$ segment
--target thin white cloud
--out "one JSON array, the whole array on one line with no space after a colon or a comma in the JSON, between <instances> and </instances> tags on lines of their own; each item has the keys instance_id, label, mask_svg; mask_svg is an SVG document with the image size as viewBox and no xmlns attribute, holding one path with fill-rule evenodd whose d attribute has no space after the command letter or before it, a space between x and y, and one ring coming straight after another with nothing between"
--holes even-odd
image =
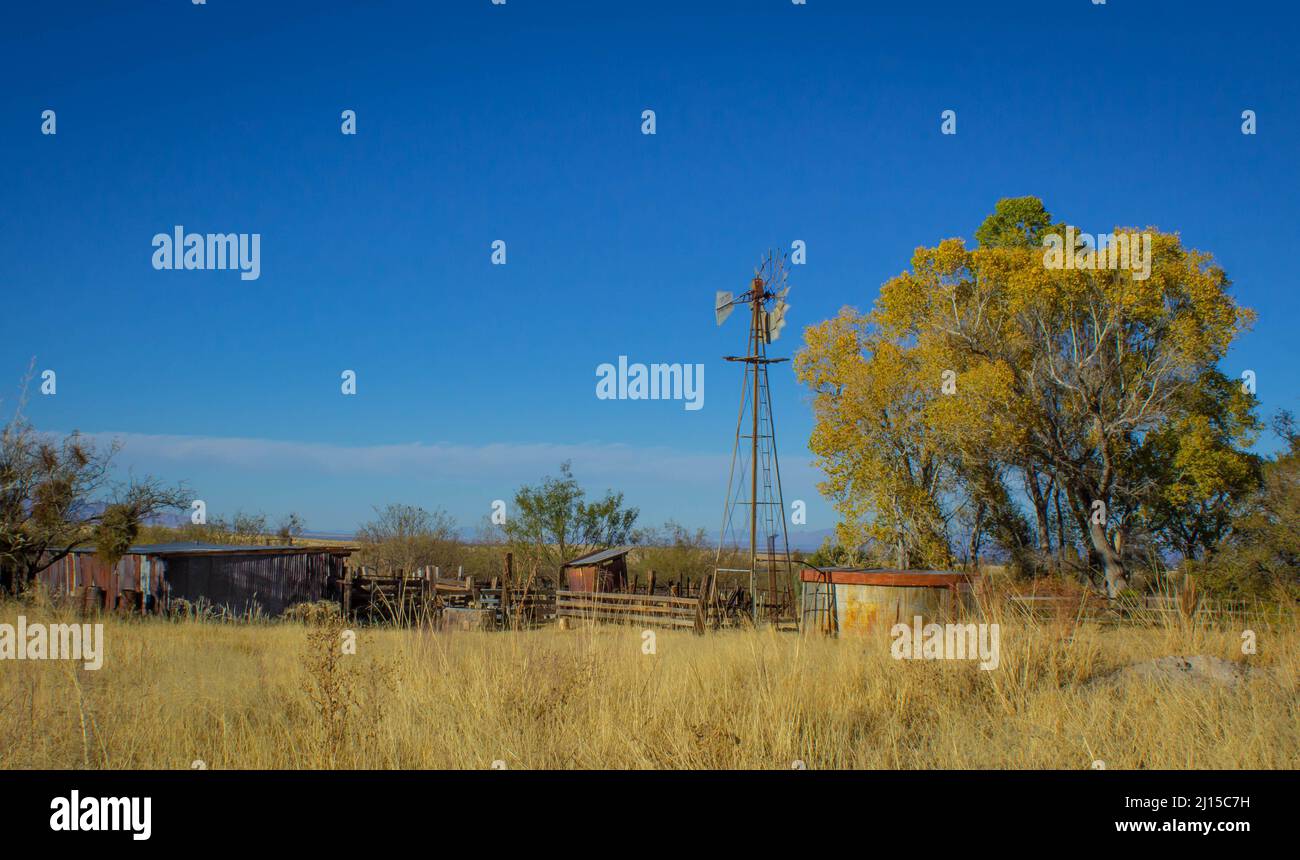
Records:
<instances>
[{"instance_id":1,"label":"thin white cloud","mask_svg":"<svg viewBox=\"0 0 1300 860\"><path fill-rule=\"evenodd\" d=\"M316 527L347 530L370 517L374 505L395 499L449 510L462 524L479 522L490 499L508 498L513 489L557 473L561 462L571 459L576 479L592 493L612 489L626 492L628 501L641 508L645 524L670 519L715 528L730 467L730 452L689 452L665 446L636 446L620 443L546 443L349 445L257 438L98 432L83 434L98 444L120 443L115 471L152 475L167 481L183 481L205 497L212 511L256 510L299 511ZM819 477L807 457L783 457L781 463L787 501L802 497L810 503L810 515L820 508L814 487ZM811 515L810 527L826 518Z\"/></svg>"},{"instance_id":2,"label":"thin white cloud","mask_svg":"<svg viewBox=\"0 0 1300 860\"><path fill-rule=\"evenodd\" d=\"M691 481L713 484L729 468L729 453L693 453L660 446L639 447L610 443L503 443L479 445L414 443L358 446L253 438L164 435L104 432L87 435L99 442L118 441L122 446L121 459L134 464L146 463L215 466L262 472L293 472L303 470L334 476L375 476L461 478L469 480L498 477L527 482L555 472L562 461L571 460L584 483L640 477L674 482Z\"/></svg>"}]
</instances>

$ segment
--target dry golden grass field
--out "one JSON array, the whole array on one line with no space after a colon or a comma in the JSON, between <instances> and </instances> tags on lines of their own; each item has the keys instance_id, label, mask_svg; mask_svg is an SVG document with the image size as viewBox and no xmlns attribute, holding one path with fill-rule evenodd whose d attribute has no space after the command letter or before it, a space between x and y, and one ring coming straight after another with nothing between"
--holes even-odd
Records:
<instances>
[{"instance_id":1,"label":"dry golden grass field","mask_svg":"<svg viewBox=\"0 0 1300 860\"><path fill-rule=\"evenodd\" d=\"M105 665L95 672L64 661L0 661L0 768L248 768L487 768L500 761L510 768L790 768L797 759L810 768L1087 768L1100 760L1108 768L1294 768L1300 765L1300 630L1293 615L1254 623L1259 651L1243 657L1240 629L1211 629L1179 620L1151 628L1003 621L1000 668L982 672L974 663L891 660L888 637L832 640L759 630L713 633L657 632L654 654L644 653L641 630L605 627L494 633L358 629L356 654L340 654L341 623L233 624L197 621L105 619ZM1155 657L1194 653L1250 663L1255 670L1237 686L1139 679L1110 684L1102 680L1118 668ZM53 620L52 610L12 603L0 605L0 622Z\"/></svg>"}]
</instances>

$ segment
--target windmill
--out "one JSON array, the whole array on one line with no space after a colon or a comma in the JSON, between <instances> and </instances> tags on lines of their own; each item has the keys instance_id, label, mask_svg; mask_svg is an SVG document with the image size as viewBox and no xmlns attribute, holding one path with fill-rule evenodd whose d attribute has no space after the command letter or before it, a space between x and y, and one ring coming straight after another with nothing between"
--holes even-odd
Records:
<instances>
[{"instance_id":1,"label":"windmill","mask_svg":"<svg viewBox=\"0 0 1300 860\"><path fill-rule=\"evenodd\" d=\"M767 357L767 347L779 338L787 320L789 287L784 255L768 252L756 269L749 290L737 296L722 290L715 295L715 320L720 327L737 308L748 306L750 322L745 355L726 356L726 360L745 364L737 428L714 574L704 599L716 619L722 611L736 610L733 599L723 608L718 586L719 579L733 579L738 574L748 574L749 615L756 623L764 614L775 623L790 607L780 585L789 586L789 547L768 381L768 365L789 360ZM748 568L722 568L724 550L730 543L739 549L742 530L748 531ZM764 571L767 575L767 595L761 605L757 595ZM766 544L766 553L760 553L760 541ZM778 578L778 568L786 575ZM739 519L741 511L749 516Z\"/></svg>"}]
</instances>

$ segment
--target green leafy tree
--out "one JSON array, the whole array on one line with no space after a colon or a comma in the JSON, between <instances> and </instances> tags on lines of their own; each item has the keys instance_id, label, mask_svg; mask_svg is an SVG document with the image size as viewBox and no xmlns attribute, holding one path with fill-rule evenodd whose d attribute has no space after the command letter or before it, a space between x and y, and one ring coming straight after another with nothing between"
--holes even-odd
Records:
<instances>
[{"instance_id":1,"label":"green leafy tree","mask_svg":"<svg viewBox=\"0 0 1300 860\"><path fill-rule=\"evenodd\" d=\"M1187 565L1187 572L1195 576L1212 592L1229 597L1271 597L1282 595L1292 600L1300 600L1300 503L1300 437L1295 433L1294 422L1288 413L1282 413L1276 422L1277 429L1287 442L1288 449L1263 464L1262 481L1258 491L1240 503L1229 530L1214 552L1202 560Z\"/></svg>"},{"instance_id":2,"label":"green leafy tree","mask_svg":"<svg viewBox=\"0 0 1300 860\"><path fill-rule=\"evenodd\" d=\"M1163 546L1192 561L1213 552L1230 531L1242 501L1258 490L1263 479L1263 460L1247 448L1255 442L1259 422L1254 413L1255 397L1244 391L1240 383L1211 370L1180 394L1181 406L1166 424L1145 435L1138 455L1142 468L1152 476L1151 488L1140 509L1144 521Z\"/></svg>"},{"instance_id":3,"label":"green leafy tree","mask_svg":"<svg viewBox=\"0 0 1300 860\"><path fill-rule=\"evenodd\" d=\"M861 561L859 554L846 548L835 542L833 538L827 536L817 550L807 557L806 562L810 566L818 568L847 567L857 566Z\"/></svg>"},{"instance_id":4,"label":"green leafy tree","mask_svg":"<svg viewBox=\"0 0 1300 860\"><path fill-rule=\"evenodd\" d=\"M637 536L635 525L639 512L637 508L624 506L624 495L611 490L595 502L587 502L585 492L573 475L570 461L561 464L559 477L548 476L538 485L520 487L515 494L513 507L503 527L506 541L527 570L558 578L563 564L576 557L602 549L634 542Z\"/></svg>"},{"instance_id":5,"label":"green leafy tree","mask_svg":"<svg viewBox=\"0 0 1300 860\"><path fill-rule=\"evenodd\" d=\"M1065 225L1053 224L1052 219L1040 199L1030 196L1015 198L1003 198L996 203L994 213L987 217L975 233L975 238L980 248L1010 247L1041 248L1043 236L1052 232L1063 232Z\"/></svg>"}]
</instances>

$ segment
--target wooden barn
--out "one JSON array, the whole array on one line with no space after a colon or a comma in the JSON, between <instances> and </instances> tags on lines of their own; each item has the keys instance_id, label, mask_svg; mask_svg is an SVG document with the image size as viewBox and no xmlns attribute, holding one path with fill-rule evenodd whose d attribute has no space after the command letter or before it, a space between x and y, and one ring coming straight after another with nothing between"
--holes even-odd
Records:
<instances>
[{"instance_id":1,"label":"wooden barn","mask_svg":"<svg viewBox=\"0 0 1300 860\"><path fill-rule=\"evenodd\" d=\"M38 577L54 594L73 597L89 608L143 612L164 612L173 601L203 602L239 614L256 610L275 617L293 604L335 598L352 546L263 546L171 543L134 546L111 568L97 557L94 548L77 549L48 567Z\"/></svg>"},{"instance_id":2,"label":"wooden barn","mask_svg":"<svg viewBox=\"0 0 1300 860\"><path fill-rule=\"evenodd\" d=\"M628 580L627 557L634 547L624 546L595 552L569 561L563 567L564 582L568 591L581 592L622 592L627 590Z\"/></svg>"}]
</instances>

